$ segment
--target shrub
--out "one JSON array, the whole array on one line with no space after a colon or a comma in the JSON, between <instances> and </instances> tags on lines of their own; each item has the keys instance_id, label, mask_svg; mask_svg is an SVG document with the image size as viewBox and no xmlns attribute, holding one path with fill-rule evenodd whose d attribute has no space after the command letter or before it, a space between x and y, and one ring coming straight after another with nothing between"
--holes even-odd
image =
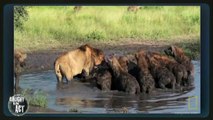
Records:
<instances>
[{"instance_id":1,"label":"shrub","mask_svg":"<svg viewBox=\"0 0 213 120\"><path fill-rule=\"evenodd\" d=\"M40 90L33 91L32 89L24 89L26 90L22 90L21 94L27 99L30 105L35 106L43 107L47 107L48 100L47 102L47 97L46 93Z\"/></svg>"},{"instance_id":2,"label":"shrub","mask_svg":"<svg viewBox=\"0 0 213 120\"><path fill-rule=\"evenodd\" d=\"M100 31L95 30L90 33L86 35L86 38L90 40L92 39L93 40L99 40L104 39L106 35L102 32Z\"/></svg>"},{"instance_id":3,"label":"shrub","mask_svg":"<svg viewBox=\"0 0 213 120\"><path fill-rule=\"evenodd\" d=\"M22 29L23 27L23 22L27 20L28 18L28 13L26 9L26 7L21 6L18 6L14 7L14 25L15 29L19 28Z\"/></svg>"}]
</instances>

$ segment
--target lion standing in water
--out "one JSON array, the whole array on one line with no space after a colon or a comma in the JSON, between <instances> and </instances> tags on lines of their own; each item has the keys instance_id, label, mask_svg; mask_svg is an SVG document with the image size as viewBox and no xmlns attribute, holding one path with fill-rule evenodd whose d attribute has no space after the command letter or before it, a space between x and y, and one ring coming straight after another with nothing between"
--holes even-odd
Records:
<instances>
[{"instance_id":1,"label":"lion standing in water","mask_svg":"<svg viewBox=\"0 0 213 120\"><path fill-rule=\"evenodd\" d=\"M104 59L104 55L103 51L100 50L92 47L90 45L86 44L87 45L80 46L80 47L76 49L65 53L60 56L56 59L54 64L55 68L55 72L58 82L63 82L62 80L64 76L67 80L67 81L71 81L73 78L75 76L82 73L82 72L88 76L90 72L93 68L95 65L99 65Z\"/></svg>"}]
</instances>

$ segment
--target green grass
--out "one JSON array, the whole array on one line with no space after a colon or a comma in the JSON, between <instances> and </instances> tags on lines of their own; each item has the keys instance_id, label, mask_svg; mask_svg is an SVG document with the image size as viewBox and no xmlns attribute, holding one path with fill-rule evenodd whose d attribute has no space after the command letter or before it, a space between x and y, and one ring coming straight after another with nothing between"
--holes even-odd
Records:
<instances>
[{"instance_id":1,"label":"green grass","mask_svg":"<svg viewBox=\"0 0 213 120\"><path fill-rule=\"evenodd\" d=\"M38 50L43 49L56 48L60 46L68 45L72 45L85 42L90 43L109 43L113 42L118 43L123 39L127 39L143 41L154 41L158 42L160 41L173 43L178 41L182 42L190 40L200 40L200 8L197 6L162 6L158 7L154 6L149 6L143 7L136 13L127 11L127 6L98 6L100 7L85 6L78 12L74 14L73 6L41 6L39 7L35 6L30 7L26 7L29 14L29 19L22 25L24 25L22 30L16 29L14 34L15 36L15 48L22 48L28 50Z\"/></svg>"},{"instance_id":2,"label":"green grass","mask_svg":"<svg viewBox=\"0 0 213 120\"><path fill-rule=\"evenodd\" d=\"M34 106L45 107L43 108L47 107L48 101L47 102L47 97L46 93L40 90L33 91L32 89L25 89L23 90L22 90L20 94L22 94L28 101L30 105Z\"/></svg>"},{"instance_id":3,"label":"green grass","mask_svg":"<svg viewBox=\"0 0 213 120\"><path fill-rule=\"evenodd\" d=\"M185 54L190 58L194 60L200 60L200 52L201 50L200 41L195 41L191 42L188 42L180 43L177 45L184 49Z\"/></svg>"}]
</instances>

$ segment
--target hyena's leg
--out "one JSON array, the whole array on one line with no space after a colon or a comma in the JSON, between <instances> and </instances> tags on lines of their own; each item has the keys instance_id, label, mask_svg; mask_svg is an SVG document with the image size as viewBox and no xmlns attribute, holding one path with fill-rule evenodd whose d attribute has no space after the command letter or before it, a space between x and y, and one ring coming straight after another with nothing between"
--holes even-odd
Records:
<instances>
[{"instance_id":1,"label":"hyena's leg","mask_svg":"<svg viewBox=\"0 0 213 120\"><path fill-rule=\"evenodd\" d=\"M154 87L151 85L149 85L147 89L147 93L149 94L153 91Z\"/></svg>"},{"instance_id":2,"label":"hyena's leg","mask_svg":"<svg viewBox=\"0 0 213 120\"><path fill-rule=\"evenodd\" d=\"M165 85L163 84L165 83L159 82L158 83L160 88L165 89L166 89Z\"/></svg>"},{"instance_id":3,"label":"hyena's leg","mask_svg":"<svg viewBox=\"0 0 213 120\"><path fill-rule=\"evenodd\" d=\"M141 92L143 93L147 93L147 87L144 85L142 85Z\"/></svg>"},{"instance_id":4,"label":"hyena's leg","mask_svg":"<svg viewBox=\"0 0 213 120\"><path fill-rule=\"evenodd\" d=\"M83 78L86 78L87 74L87 72L83 69L81 74Z\"/></svg>"},{"instance_id":5,"label":"hyena's leg","mask_svg":"<svg viewBox=\"0 0 213 120\"><path fill-rule=\"evenodd\" d=\"M176 80L175 79L171 79L171 87L174 91L176 87Z\"/></svg>"},{"instance_id":6,"label":"hyena's leg","mask_svg":"<svg viewBox=\"0 0 213 120\"><path fill-rule=\"evenodd\" d=\"M176 83L176 88L180 88L181 86L183 75L183 73L181 72L179 72L175 74L176 78L176 82L175 85Z\"/></svg>"},{"instance_id":7,"label":"hyena's leg","mask_svg":"<svg viewBox=\"0 0 213 120\"><path fill-rule=\"evenodd\" d=\"M193 86L194 84L194 75L193 74L189 74L188 77L187 81L186 79L187 83L187 86Z\"/></svg>"}]
</instances>

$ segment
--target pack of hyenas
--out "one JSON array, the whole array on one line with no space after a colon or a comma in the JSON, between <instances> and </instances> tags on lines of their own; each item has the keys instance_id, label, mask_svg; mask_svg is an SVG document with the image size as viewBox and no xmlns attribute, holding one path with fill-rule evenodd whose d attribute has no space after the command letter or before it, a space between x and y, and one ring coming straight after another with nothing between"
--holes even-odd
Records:
<instances>
[{"instance_id":1,"label":"pack of hyenas","mask_svg":"<svg viewBox=\"0 0 213 120\"><path fill-rule=\"evenodd\" d=\"M105 56L103 51L99 49L93 47L87 44L85 44L74 50L65 53L56 58L54 65L55 67L55 72L58 82L59 83L63 83L63 78L65 78L68 83L76 76L79 75L85 79L88 77L93 78L96 82L97 87L105 91L115 90L122 91L132 94L145 93L151 93L155 88L170 89L178 89L189 86L193 85L194 75L194 67L191 61L184 53L182 49L176 46L170 46L164 50L165 54L161 54L157 52L153 52L149 51L141 50L137 52L133 55L121 56L112 55L108 56ZM14 58L15 64L15 68L16 88L19 81L18 77L20 72L20 68L25 65L24 61L26 58L26 54L25 54L16 50Z\"/></svg>"}]
</instances>

